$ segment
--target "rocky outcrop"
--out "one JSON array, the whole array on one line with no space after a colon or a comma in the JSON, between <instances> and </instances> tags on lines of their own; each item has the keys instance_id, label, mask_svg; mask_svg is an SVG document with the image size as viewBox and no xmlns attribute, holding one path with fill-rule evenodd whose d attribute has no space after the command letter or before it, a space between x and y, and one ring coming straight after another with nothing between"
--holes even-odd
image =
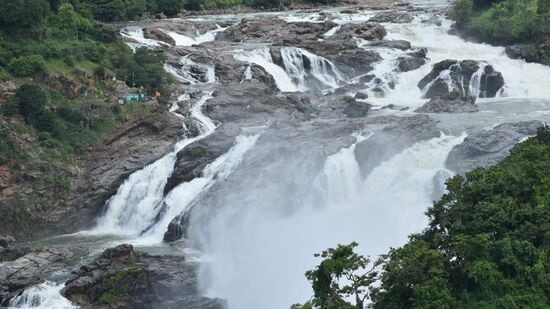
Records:
<instances>
[{"instance_id":1,"label":"rocky outcrop","mask_svg":"<svg viewBox=\"0 0 550 309\"><path fill-rule=\"evenodd\" d=\"M378 40L380 41L369 42L366 46L380 47L398 49L402 50L406 50L411 48L411 43L405 40Z\"/></svg>"},{"instance_id":2,"label":"rocky outcrop","mask_svg":"<svg viewBox=\"0 0 550 309\"><path fill-rule=\"evenodd\" d=\"M220 299L212 299L199 296L197 273L197 265L186 261L183 256L155 256L135 251L131 245L123 244L105 251L91 263L83 266L75 272L72 278L67 281L62 293L67 298L76 304L85 307L97 307L106 306L120 308L174 308L205 309L221 309L226 308L226 302Z\"/></svg>"},{"instance_id":3,"label":"rocky outcrop","mask_svg":"<svg viewBox=\"0 0 550 309\"><path fill-rule=\"evenodd\" d=\"M151 39L159 41L164 42L171 45L176 45L176 43L174 39L169 35L165 32L158 28L149 26L150 27L147 27L143 28L143 33L145 38Z\"/></svg>"},{"instance_id":4,"label":"rocky outcrop","mask_svg":"<svg viewBox=\"0 0 550 309\"><path fill-rule=\"evenodd\" d=\"M463 95L477 95L482 98L489 97L495 97L498 92L504 85L504 79L501 73L494 70L492 66L485 63L472 60L465 60L461 61L453 60L445 60L435 64L431 72L427 75L418 83L418 87L423 90L423 98L432 98L445 95L453 91L458 91ZM474 90L478 93L469 93Z\"/></svg>"},{"instance_id":5,"label":"rocky outcrop","mask_svg":"<svg viewBox=\"0 0 550 309\"><path fill-rule=\"evenodd\" d=\"M460 92L455 91L448 94L444 95L440 97L435 97L431 99L421 107L415 110L415 112L422 113L464 113L477 112L478 110L477 106L475 105L476 97L470 96L462 96Z\"/></svg>"},{"instance_id":6,"label":"rocky outcrop","mask_svg":"<svg viewBox=\"0 0 550 309\"><path fill-rule=\"evenodd\" d=\"M267 18L243 18L240 23L234 26L229 27L224 31L217 34L216 40L220 41L266 43L271 43L279 45L289 45L293 46L298 45L303 41L315 41L322 38L325 33L337 25L333 22L327 21L319 23L301 22L289 23L277 17L271 17Z\"/></svg>"},{"instance_id":7,"label":"rocky outcrop","mask_svg":"<svg viewBox=\"0 0 550 309\"><path fill-rule=\"evenodd\" d=\"M357 101L354 97L346 97L345 100L346 104L344 109L343 112L346 116L354 118L357 117L365 117L370 110L372 106L368 103L362 102Z\"/></svg>"},{"instance_id":8,"label":"rocky outcrop","mask_svg":"<svg viewBox=\"0 0 550 309\"><path fill-rule=\"evenodd\" d=\"M174 170L165 187L164 192L167 193L180 183L191 181L193 179L201 176L205 167L217 158L227 152L233 144L235 137L240 133L240 128L233 124L222 124L216 131L207 137L189 145L182 150L177 155L177 159Z\"/></svg>"},{"instance_id":9,"label":"rocky outcrop","mask_svg":"<svg viewBox=\"0 0 550 309\"><path fill-rule=\"evenodd\" d=\"M378 22L397 23L409 23L414 19L412 15L406 12L391 10L393 11L382 12L378 14L371 18L370 17L370 21Z\"/></svg>"},{"instance_id":10,"label":"rocky outcrop","mask_svg":"<svg viewBox=\"0 0 550 309\"><path fill-rule=\"evenodd\" d=\"M58 247L51 247L46 249L27 252L31 249L18 249L21 250L27 250L26 254L11 261L3 261L0 265L0 307L7 306L10 299L18 295L26 288L44 282L48 274L66 265L63 264L73 257L79 251Z\"/></svg>"},{"instance_id":11,"label":"rocky outcrop","mask_svg":"<svg viewBox=\"0 0 550 309\"><path fill-rule=\"evenodd\" d=\"M471 134L461 144L454 147L449 154L446 163L447 167L452 170L461 174L465 173L475 168L492 166L508 156L510 150L518 143L528 137L536 134L538 128L544 124L540 121L529 121L527 122L507 123L499 125L490 130Z\"/></svg>"},{"instance_id":12,"label":"rocky outcrop","mask_svg":"<svg viewBox=\"0 0 550 309\"><path fill-rule=\"evenodd\" d=\"M387 116L370 119L369 122L373 127L381 126L381 130L376 130L372 136L357 144L355 151L355 155L359 164L363 176L367 175L377 166L382 162L389 159L394 155L420 141L440 136L440 131L437 127L437 121L426 115L418 114L413 116L399 117Z\"/></svg>"},{"instance_id":13,"label":"rocky outcrop","mask_svg":"<svg viewBox=\"0 0 550 309\"><path fill-rule=\"evenodd\" d=\"M385 36L387 32L383 26L377 23L368 22L358 24L354 23L344 24L336 31L334 35L329 38L329 40L342 40L361 39L369 41L377 40L381 40Z\"/></svg>"},{"instance_id":14,"label":"rocky outcrop","mask_svg":"<svg viewBox=\"0 0 550 309\"><path fill-rule=\"evenodd\" d=\"M412 71L417 69L424 65L427 61L427 48L417 48L412 51L407 53L404 55L397 58L398 67L399 71L404 72Z\"/></svg>"}]
</instances>

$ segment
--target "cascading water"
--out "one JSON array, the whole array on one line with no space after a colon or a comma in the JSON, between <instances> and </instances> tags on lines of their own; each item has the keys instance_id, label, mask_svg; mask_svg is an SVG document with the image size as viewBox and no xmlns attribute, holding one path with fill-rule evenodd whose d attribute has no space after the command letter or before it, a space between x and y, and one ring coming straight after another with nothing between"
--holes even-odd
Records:
<instances>
[{"instance_id":1,"label":"cascading water","mask_svg":"<svg viewBox=\"0 0 550 309\"><path fill-rule=\"evenodd\" d=\"M308 79L310 76L314 78L324 86L331 88L337 88L343 79L341 75L334 64L325 58L320 57L301 48L289 47L285 47L281 49L281 56L285 70L297 85L298 89L308 89Z\"/></svg>"},{"instance_id":2,"label":"cascading water","mask_svg":"<svg viewBox=\"0 0 550 309\"><path fill-rule=\"evenodd\" d=\"M164 66L165 70L173 75L181 82L185 84L208 84L216 82L215 70L214 66L210 65L203 64L197 63L190 59L189 56L184 56L180 61L180 68L176 68L168 64Z\"/></svg>"},{"instance_id":3,"label":"cascading water","mask_svg":"<svg viewBox=\"0 0 550 309\"><path fill-rule=\"evenodd\" d=\"M107 202L106 213L99 219L96 228L86 233L93 234L109 234L133 236L138 236L154 223L159 213L162 209L163 191L169 177L172 173L178 152L186 146L212 133L217 126L202 113L202 108L207 100L211 98L211 93L206 93L191 109L191 115L197 122L200 132L198 136L182 140L175 145L172 152L141 170L132 174L119 189L116 195Z\"/></svg>"},{"instance_id":4,"label":"cascading water","mask_svg":"<svg viewBox=\"0 0 550 309\"><path fill-rule=\"evenodd\" d=\"M60 290L65 286L62 284L57 284L47 281L43 283L27 289L20 295L12 299L9 304L9 308L22 308L27 309L31 308L42 309L73 309L78 307L74 306L60 294Z\"/></svg>"},{"instance_id":5,"label":"cascading water","mask_svg":"<svg viewBox=\"0 0 550 309\"><path fill-rule=\"evenodd\" d=\"M342 76L334 64L327 59L316 55L300 48L290 47L285 47L281 48L281 55L283 63L283 68L274 63L269 48L264 47L251 51L246 51L238 52L234 57L239 60L244 62L253 63L262 67L270 74L272 75L279 90L283 92L290 92L305 91L312 88L336 88L345 81Z\"/></svg>"},{"instance_id":6,"label":"cascading water","mask_svg":"<svg viewBox=\"0 0 550 309\"><path fill-rule=\"evenodd\" d=\"M374 254L384 253L391 246L397 246L405 242L409 233L419 231L425 224L424 210L431 204L430 196L433 190L433 177L441 170L445 170L444 163L451 148L463 140L464 136L443 136L418 143L380 165L365 179L360 178L359 166L353 151L354 145L329 157L319 177L325 180L320 182L325 205L303 205L290 213L284 212L269 204L270 200L252 190L239 191L238 197L228 197L223 200L223 205L213 205L216 210L207 226L196 227L197 229L210 231L208 239L201 239L200 231L195 231L204 251L204 259L209 262L202 269L203 284L208 287L209 295L228 298L230 308L288 308L292 302L303 301L312 294L303 273L315 264L313 253L325 249L327 245L357 241L361 244L361 253ZM245 202L256 206L244 209L239 205ZM305 196L313 192L300 192ZM251 173L247 177L256 177Z\"/></svg>"}]
</instances>

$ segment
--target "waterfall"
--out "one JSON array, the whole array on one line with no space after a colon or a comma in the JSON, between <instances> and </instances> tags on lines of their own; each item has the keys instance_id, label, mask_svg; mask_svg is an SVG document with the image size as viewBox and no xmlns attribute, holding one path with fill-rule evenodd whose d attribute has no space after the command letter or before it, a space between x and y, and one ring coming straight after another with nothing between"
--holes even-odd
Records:
<instances>
[{"instance_id":1,"label":"waterfall","mask_svg":"<svg viewBox=\"0 0 550 309\"><path fill-rule=\"evenodd\" d=\"M131 41L126 43L135 51L136 48L143 47L159 47L162 45L168 45L168 44L156 40L150 39L144 37L144 33L141 27L135 26L130 26L123 29L120 33L122 37L130 40Z\"/></svg>"},{"instance_id":2,"label":"waterfall","mask_svg":"<svg viewBox=\"0 0 550 309\"><path fill-rule=\"evenodd\" d=\"M253 63L262 67L271 75L272 75L279 90L283 92L290 92L305 91L311 88L316 88L318 83L321 88L337 88L344 79L334 64L327 59L316 55L303 49L292 47L285 47L281 48L281 54L284 68L276 65L273 61L269 48L265 47L249 51L243 51L239 52L234 55L236 59L244 62Z\"/></svg>"},{"instance_id":3,"label":"waterfall","mask_svg":"<svg viewBox=\"0 0 550 309\"><path fill-rule=\"evenodd\" d=\"M361 244L359 252L365 254L379 254L404 243L410 233L420 231L426 224L425 211L431 204L431 196L435 189L433 179L441 170L445 170L445 161L450 150L463 140L464 136L444 136L420 142L391 158L374 169L366 179L361 179L357 162L351 146L327 158L319 177L326 179L324 192L301 192L303 196L314 193L329 196L324 205L314 204L305 204L282 214L271 203L277 203L251 190L243 189L231 198L225 198L212 214L211 222L199 229L209 231L209 236L204 238L197 232L206 263L201 270L201 277L209 295L228 299L230 308L261 308L270 309L287 308L293 303L307 300L311 294L311 287L302 274L318 262L312 254L335 244L356 241ZM240 176L254 179L254 173ZM251 205L244 208L242 204Z\"/></svg>"},{"instance_id":4,"label":"waterfall","mask_svg":"<svg viewBox=\"0 0 550 309\"><path fill-rule=\"evenodd\" d=\"M217 29L212 30L208 31L203 34L197 33L196 37L191 37L183 35L179 33L172 31L161 29L160 30L170 36L175 42L175 46L192 46L201 44L201 43L213 41L215 40L216 33L226 30L218 25L217 24Z\"/></svg>"},{"instance_id":5,"label":"waterfall","mask_svg":"<svg viewBox=\"0 0 550 309\"><path fill-rule=\"evenodd\" d=\"M173 218L185 212L192 202L216 182L225 179L238 165L247 151L253 147L260 134L242 135L237 136L234 146L226 153L218 158L213 162L206 166L203 172L203 176L180 184L171 191L164 200L166 207L161 217L151 230L141 237L140 243L145 243L154 242L162 239L168 225Z\"/></svg>"},{"instance_id":6,"label":"waterfall","mask_svg":"<svg viewBox=\"0 0 550 309\"><path fill-rule=\"evenodd\" d=\"M208 84L216 82L215 70L214 66L205 64L197 63L190 59L188 55L180 59L180 63L181 67L178 69L171 65L167 64L164 65L165 70L173 75L181 82L185 84Z\"/></svg>"},{"instance_id":7,"label":"waterfall","mask_svg":"<svg viewBox=\"0 0 550 309\"><path fill-rule=\"evenodd\" d=\"M316 55L303 49L294 47L283 47L281 50L281 55L284 67L289 76L290 76L299 89L308 89L307 80L308 77L313 77L325 87L336 88L339 86L339 82L344 80L334 64L325 58Z\"/></svg>"},{"instance_id":8,"label":"waterfall","mask_svg":"<svg viewBox=\"0 0 550 309\"><path fill-rule=\"evenodd\" d=\"M20 295L11 300L8 308L22 308L26 309L30 308L43 309L49 309L53 308L58 309L68 309L79 308L70 304L70 301L63 297L60 293L61 290L64 286L64 284L56 284L49 281L44 282L44 283L28 288Z\"/></svg>"},{"instance_id":9,"label":"waterfall","mask_svg":"<svg viewBox=\"0 0 550 309\"><path fill-rule=\"evenodd\" d=\"M482 93L481 88L481 78L485 71L485 69L487 65L487 63L485 63L481 62L480 65L479 69L472 75L469 86L468 91L469 95L477 97L485 97L485 93Z\"/></svg>"},{"instance_id":10,"label":"waterfall","mask_svg":"<svg viewBox=\"0 0 550 309\"><path fill-rule=\"evenodd\" d=\"M162 209L163 191L169 177L172 173L178 152L188 145L211 134L216 128L215 124L202 113L202 108L212 94L208 91L190 110L192 116L197 122L201 134L195 137L184 139L175 144L173 151L143 169L132 174L118 190L116 194L107 201L106 206L107 212L99 218L97 226L92 230L85 233L92 234L112 234L134 236L138 236L156 221L157 216Z\"/></svg>"},{"instance_id":11,"label":"waterfall","mask_svg":"<svg viewBox=\"0 0 550 309\"><path fill-rule=\"evenodd\" d=\"M238 60L249 63L253 63L260 66L266 70L270 75L272 75L279 90L283 92L293 92L302 91L294 83L291 78L284 69L274 63L273 62L269 49L270 48L265 47L249 51L241 51L233 56Z\"/></svg>"}]
</instances>

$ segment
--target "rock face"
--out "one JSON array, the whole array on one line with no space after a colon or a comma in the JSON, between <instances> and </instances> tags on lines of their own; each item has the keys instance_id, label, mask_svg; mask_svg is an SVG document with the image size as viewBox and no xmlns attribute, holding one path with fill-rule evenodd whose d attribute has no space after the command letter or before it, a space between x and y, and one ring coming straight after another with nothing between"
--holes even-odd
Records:
<instances>
[{"instance_id":1,"label":"rock face","mask_svg":"<svg viewBox=\"0 0 550 309\"><path fill-rule=\"evenodd\" d=\"M402 50L406 50L411 48L411 43L405 40L378 40L380 41L376 41L368 43L367 46L371 46L382 47L398 49Z\"/></svg>"},{"instance_id":2,"label":"rock face","mask_svg":"<svg viewBox=\"0 0 550 309\"><path fill-rule=\"evenodd\" d=\"M435 97L421 107L414 111L416 112L423 113L464 113L477 112L478 110L477 106L475 105L476 97L470 96L464 96L459 92L454 91L448 94L446 94L440 97Z\"/></svg>"},{"instance_id":3,"label":"rock face","mask_svg":"<svg viewBox=\"0 0 550 309\"><path fill-rule=\"evenodd\" d=\"M365 117L370 110L372 106L370 104L362 102L358 102L355 98L354 98L349 97L345 98L346 104L347 103L343 111L344 114L349 117Z\"/></svg>"},{"instance_id":4,"label":"rock face","mask_svg":"<svg viewBox=\"0 0 550 309\"><path fill-rule=\"evenodd\" d=\"M303 41L315 41L322 38L325 33L337 25L333 22L327 21L320 23L301 22L289 23L277 17L272 17L268 18L244 18L239 24L229 27L223 32L217 34L216 40L238 42L272 43L279 45L298 45Z\"/></svg>"},{"instance_id":5,"label":"rock face","mask_svg":"<svg viewBox=\"0 0 550 309\"><path fill-rule=\"evenodd\" d=\"M492 66L485 63L472 60L465 60L461 61L453 60L444 60L434 65L433 70L418 83L418 87L424 91L423 98L431 98L441 96L453 91L459 91L463 95L476 95L483 98L488 97L495 97L498 92L504 85L504 79L501 73L494 70Z\"/></svg>"},{"instance_id":6,"label":"rock face","mask_svg":"<svg viewBox=\"0 0 550 309\"><path fill-rule=\"evenodd\" d=\"M29 286L39 284L43 282L48 274L57 269L64 266L63 264L75 255L75 251L62 248L51 247L46 249L30 252L29 248L22 248L17 250L27 251L24 255L13 260L0 262L0 307L7 306L11 298L18 295Z\"/></svg>"},{"instance_id":7,"label":"rock face","mask_svg":"<svg viewBox=\"0 0 550 309\"><path fill-rule=\"evenodd\" d=\"M507 123L499 125L491 130L477 133L469 135L461 144L454 147L450 153L446 162L448 168L462 174L478 167L486 167L494 165L506 157L514 146L525 138L536 134L538 128L544 124L539 121L529 121L527 122Z\"/></svg>"},{"instance_id":8,"label":"rock face","mask_svg":"<svg viewBox=\"0 0 550 309\"><path fill-rule=\"evenodd\" d=\"M367 175L378 165L382 162L389 159L393 155L411 146L415 143L419 141L437 137L440 135L440 131L437 127L437 121L431 118L428 115L418 114L413 116L401 117L385 116L372 119L370 121L373 126L379 125L384 127L369 138L357 144L355 151L355 155L359 164L363 176Z\"/></svg>"},{"instance_id":9,"label":"rock face","mask_svg":"<svg viewBox=\"0 0 550 309\"><path fill-rule=\"evenodd\" d=\"M376 15L369 20L371 21L378 22L399 23L409 23L414 19L412 15L406 12L400 11L390 11L386 12L383 12Z\"/></svg>"},{"instance_id":10,"label":"rock face","mask_svg":"<svg viewBox=\"0 0 550 309\"><path fill-rule=\"evenodd\" d=\"M154 256L144 253L136 252L131 245L124 244L113 248L105 250L98 258L88 265L82 266L67 283L61 293L74 303L84 307L100 307L105 306L119 308L157 308L222 309L226 307L225 301L218 299L211 299L199 296L196 265L184 261L184 257L170 256Z\"/></svg>"},{"instance_id":11,"label":"rock face","mask_svg":"<svg viewBox=\"0 0 550 309\"><path fill-rule=\"evenodd\" d=\"M369 22L367 23L363 23L357 24L351 23L342 25L329 40L348 40L356 38L370 41L377 40L381 40L387 33L384 27L377 23L373 23Z\"/></svg>"}]
</instances>

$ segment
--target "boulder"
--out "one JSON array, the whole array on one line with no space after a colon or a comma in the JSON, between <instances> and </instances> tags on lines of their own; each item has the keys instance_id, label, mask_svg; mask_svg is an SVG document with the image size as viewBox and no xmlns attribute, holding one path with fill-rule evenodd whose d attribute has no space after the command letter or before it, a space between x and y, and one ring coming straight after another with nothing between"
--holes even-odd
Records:
<instances>
[{"instance_id":1,"label":"boulder","mask_svg":"<svg viewBox=\"0 0 550 309\"><path fill-rule=\"evenodd\" d=\"M226 301L219 299L212 299L200 296L197 275L197 265L186 261L183 256L153 256L146 253L135 251L131 245L123 244L105 251L97 259L74 272L72 277L67 282L61 293L75 304L84 307L98 307L107 306L117 308L159 308L222 309L227 306Z\"/></svg>"},{"instance_id":2,"label":"boulder","mask_svg":"<svg viewBox=\"0 0 550 309\"><path fill-rule=\"evenodd\" d=\"M348 40L356 38L359 39L368 40L366 41L381 40L385 36L387 32L383 26L377 23L368 22L357 24L351 23L342 25L335 33L334 35L330 37L330 40Z\"/></svg>"},{"instance_id":3,"label":"boulder","mask_svg":"<svg viewBox=\"0 0 550 309\"><path fill-rule=\"evenodd\" d=\"M344 108L343 113L350 118L365 117L370 110L372 106L370 104L362 102L357 101L355 98L351 97L347 97L345 98L346 104Z\"/></svg>"},{"instance_id":4,"label":"boulder","mask_svg":"<svg viewBox=\"0 0 550 309\"><path fill-rule=\"evenodd\" d=\"M151 39L159 41L164 42L170 45L176 45L176 43L174 39L169 35L160 29L158 28L150 27L146 27L144 28L143 29L143 33L145 38Z\"/></svg>"},{"instance_id":5,"label":"boulder","mask_svg":"<svg viewBox=\"0 0 550 309\"><path fill-rule=\"evenodd\" d=\"M390 48L398 49L402 50L406 50L411 48L411 43L405 40L381 40L379 41L370 42L366 45L368 46L372 46Z\"/></svg>"},{"instance_id":6,"label":"boulder","mask_svg":"<svg viewBox=\"0 0 550 309\"><path fill-rule=\"evenodd\" d=\"M6 236L0 235L0 247L7 248L9 247L11 243L15 242L15 238L14 238L11 236Z\"/></svg>"},{"instance_id":7,"label":"boulder","mask_svg":"<svg viewBox=\"0 0 550 309\"><path fill-rule=\"evenodd\" d=\"M419 68L425 64L426 63L426 59L422 58L418 58L407 56L401 56L397 58L398 63L398 67L401 72L407 72L415 70Z\"/></svg>"},{"instance_id":8,"label":"boulder","mask_svg":"<svg viewBox=\"0 0 550 309\"><path fill-rule=\"evenodd\" d=\"M477 106L475 105L476 97L470 96L464 96L459 92L454 91L448 94L446 94L440 97L435 97L431 99L421 107L415 110L415 112L422 113L458 113L473 112L477 112L478 110Z\"/></svg>"},{"instance_id":9,"label":"boulder","mask_svg":"<svg viewBox=\"0 0 550 309\"><path fill-rule=\"evenodd\" d=\"M406 12L400 11L388 11L386 12L382 12L378 14L371 18L370 19L369 21L379 22L396 23L408 23L412 22L414 18L413 17L412 15Z\"/></svg>"},{"instance_id":10,"label":"boulder","mask_svg":"<svg viewBox=\"0 0 550 309\"><path fill-rule=\"evenodd\" d=\"M418 87L423 91L423 98L431 98L443 96L453 91L459 91L463 96L475 95L483 98L488 97L495 97L498 92L504 85L504 79L501 73L494 70L494 68L489 64L472 60L465 60L461 61L455 60L445 60L435 64L431 72L427 75L418 83ZM476 93L469 93L474 90Z\"/></svg>"},{"instance_id":11,"label":"boulder","mask_svg":"<svg viewBox=\"0 0 550 309\"><path fill-rule=\"evenodd\" d=\"M526 122L507 123L499 125L490 130L474 133L465 138L464 142L454 147L451 151L446 161L446 165L449 169L461 174L463 174L477 167L488 167L497 163L508 156L510 150L518 143L527 137L535 135L538 128L544 124L540 121L524 121Z\"/></svg>"}]
</instances>

